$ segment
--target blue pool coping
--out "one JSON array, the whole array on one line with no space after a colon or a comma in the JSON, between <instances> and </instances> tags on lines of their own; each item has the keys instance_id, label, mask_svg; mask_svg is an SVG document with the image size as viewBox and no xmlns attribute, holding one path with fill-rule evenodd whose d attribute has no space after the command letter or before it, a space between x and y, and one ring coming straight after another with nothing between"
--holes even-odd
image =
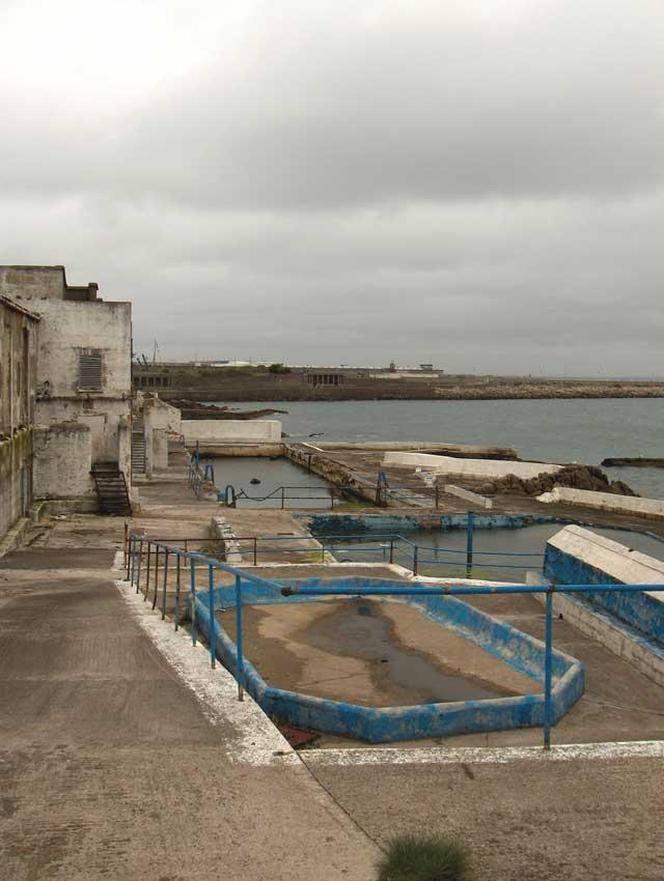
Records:
<instances>
[{"instance_id":1,"label":"blue pool coping","mask_svg":"<svg viewBox=\"0 0 664 881\"><path fill-rule=\"evenodd\" d=\"M628 593L599 591L584 597L585 604L597 611L602 610L627 625L638 635L639 640L651 650L664 650L664 601L641 591ZM624 583L601 570L594 567L573 555L547 543L544 560L544 574L550 581L561 584L591 584Z\"/></svg>"},{"instance_id":2,"label":"blue pool coping","mask_svg":"<svg viewBox=\"0 0 664 881\"><path fill-rule=\"evenodd\" d=\"M501 698L380 708L370 707L298 693L270 686L246 656L244 660L244 687L270 717L297 727L376 743L543 726L544 721L544 693ZM404 600L417 607L429 618L449 628L457 635L472 642L521 673L540 683L544 681L544 644L535 638L455 597L414 594ZM584 694L585 666L576 659L553 648L552 718L555 725ZM196 627L215 643L217 658L237 677L237 645L210 614L208 592L198 592L195 597ZM242 582L243 605L320 601L312 596L284 596L279 592L255 583ZM357 588L359 596L363 587L404 588L404 583L382 579L348 578L334 580L334 586ZM235 608L235 587L216 586L213 595L214 608ZM332 586L329 580L310 578L282 583L310 587Z\"/></svg>"}]
</instances>

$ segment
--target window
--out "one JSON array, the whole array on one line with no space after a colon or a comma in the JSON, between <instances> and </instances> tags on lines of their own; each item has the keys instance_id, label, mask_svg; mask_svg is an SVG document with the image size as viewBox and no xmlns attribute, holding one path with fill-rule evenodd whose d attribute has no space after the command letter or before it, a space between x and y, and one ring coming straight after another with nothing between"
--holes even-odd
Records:
<instances>
[{"instance_id":1,"label":"window","mask_svg":"<svg viewBox=\"0 0 664 881\"><path fill-rule=\"evenodd\" d=\"M79 351L79 389L86 391L102 391L102 353L98 350L87 349Z\"/></svg>"}]
</instances>

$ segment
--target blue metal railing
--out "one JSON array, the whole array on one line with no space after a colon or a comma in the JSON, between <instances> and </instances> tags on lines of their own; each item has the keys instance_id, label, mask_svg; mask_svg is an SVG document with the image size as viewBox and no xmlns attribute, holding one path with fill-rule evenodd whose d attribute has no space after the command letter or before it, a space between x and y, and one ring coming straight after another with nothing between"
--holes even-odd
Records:
<instances>
[{"instance_id":1,"label":"blue metal railing","mask_svg":"<svg viewBox=\"0 0 664 881\"><path fill-rule=\"evenodd\" d=\"M326 562L328 552L333 555L344 554L359 556L362 561L375 561L402 565L416 574L433 574L440 567L454 570L454 575L465 571L466 577L472 577L474 567L483 566L488 570L500 570L525 571L533 569L541 570L544 552L521 552L482 550L477 549L471 537L467 539L465 548L458 548L419 544L399 533L377 533L369 536L365 534L356 535L342 534L338 535L316 536L317 546L311 546L312 536L307 535L293 536L276 535L272 536L234 536L232 540L254 565L259 565L261 547L272 558L301 553L310 557L319 553L321 562Z\"/></svg>"},{"instance_id":2,"label":"blue metal railing","mask_svg":"<svg viewBox=\"0 0 664 881\"><path fill-rule=\"evenodd\" d=\"M221 625L215 617L215 572L230 574L235 581L236 664L234 674L238 688L238 700L244 700L245 672L243 608L243 580L286 596L396 596L466 596L530 594L545 594L545 654L543 743L546 750L550 749L553 714L552 694L553 686L553 594L627 593L644 591L664 593L664 584L573 584L557 585L549 582L535 585L511 584L473 586L456 584L432 587L424 584L393 583L389 587L347 586L287 586L219 561L205 554L195 552L142 535L127 533L126 578L147 601L153 591L152 608L156 608L160 587L162 604L161 613L162 620L166 618L167 592L170 560L174 560L175 584L174 629L180 627L184 561L189 563L189 584L192 644L196 645L198 634L196 615L198 593L207 593L208 629L211 667L216 666L218 637ZM198 591L197 570L199 566L207 570L207 591ZM160 557L162 565L161 580L159 570Z\"/></svg>"}]
</instances>

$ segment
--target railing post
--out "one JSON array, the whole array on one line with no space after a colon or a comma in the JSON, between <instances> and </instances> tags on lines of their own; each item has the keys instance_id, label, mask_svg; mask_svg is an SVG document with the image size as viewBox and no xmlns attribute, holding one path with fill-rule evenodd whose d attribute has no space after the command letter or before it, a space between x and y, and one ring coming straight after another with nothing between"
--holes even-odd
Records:
<instances>
[{"instance_id":1,"label":"railing post","mask_svg":"<svg viewBox=\"0 0 664 881\"><path fill-rule=\"evenodd\" d=\"M163 589L162 592L162 620L164 620L166 615L166 602L167 588L168 570L169 550L165 548L164 557Z\"/></svg>"},{"instance_id":2,"label":"railing post","mask_svg":"<svg viewBox=\"0 0 664 881\"><path fill-rule=\"evenodd\" d=\"M151 564L151 546L152 542L148 539L147 546L147 556L146 579L146 587L143 599L145 602L149 589L150 578Z\"/></svg>"},{"instance_id":3,"label":"railing post","mask_svg":"<svg viewBox=\"0 0 664 881\"><path fill-rule=\"evenodd\" d=\"M212 563L208 567L208 587L209 625L209 642L211 665L212 669L216 667L216 632L214 602L214 569Z\"/></svg>"},{"instance_id":4,"label":"railing post","mask_svg":"<svg viewBox=\"0 0 664 881\"><path fill-rule=\"evenodd\" d=\"M473 549L474 527L475 514L472 512L468 512L467 519L467 535L466 558L466 577L470 578L472 576L473 560Z\"/></svg>"},{"instance_id":5,"label":"railing post","mask_svg":"<svg viewBox=\"0 0 664 881\"><path fill-rule=\"evenodd\" d=\"M143 539L141 538L139 542L139 551L137 567L135 564L135 570L134 574L136 583L136 593L138 593L140 589L140 581L142 561L143 547Z\"/></svg>"},{"instance_id":6,"label":"railing post","mask_svg":"<svg viewBox=\"0 0 664 881\"><path fill-rule=\"evenodd\" d=\"M413 574L416 575L418 574L418 545L415 544L413 547Z\"/></svg>"},{"instance_id":7,"label":"railing post","mask_svg":"<svg viewBox=\"0 0 664 881\"><path fill-rule=\"evenodd\" d=\"M392 565L394 561L394 538L390 538L389 562Z\"/></svg>"},{"instance_id":8,"label":"railing post","mask_svg":"<svg viewBox=\"0 0 664 881\"><path fill-rule=\"evenodd\" d=\"M174 620L174 628L177 632L179 624L179 605L180 599L181 577L181 556L178 550L176 558L176 582L175 597Z\"/></svg>"},{"instance_id":9,"label":"railing post","mask_svg":"<svg viewBox=\"0 0 664 881\"><path fill-rule=\"evenodd\" d=\"M125 520L124 525L124 565L127 566L128 560L128 535L129 529L128 524Z\"/></svg>"},{"instance_id":10,"label":"railing post","mask_svg":"<svg viewBox=\"0 0 664 881\"><path fill-rule=\"evenodd\" d=\"M439 498L440 492L437 477L435 480L435 509L438 510L439 508Z\"/></svg>"},{"instance_id":11,"label":"railing post","mask_svg":"<svg viewBox=\"0 0 664 881\"><path fill-rule=\"evenodd\" d=\"M253 541L253 565L257 567L257 538L258 537L254 536Z\"/></svg>"},{"instance_id":12,"label":"railing post","mask_svg":"<svg viewBox=\"0 0 664 881\"><path fill-rule=\"evenodd\" d=\"M554 585L550 584L547 590L546 598L545 643L545 670L544 693L544 750L550 750L551 742L552 710L552 660L553 624L553 597Z\"/></svg>"},{"instance_id":13,"label":"railing post","mask_svg":"<svg viewBox=\"0 0 664 881\"><path fill-rule=\"evenodd\" d=\"M284 509L285 507L285 488L283 485L281 488L281 508Z\"/></svg>"},{"instance_id":14,"label":"railing post","mask_svg":"<svg viewBox=\"0 0 664 881\"><path fill-rule=\"evenodd\" d=\"M135 548L135 540L133 534L129 538L129 545L126 566L126 575L125 580L129 581L130 584L133 585L133 575Z\"/></svg>"},{"instance_id":15,"label":"railing post","mask_svg":"<svg viewBox=\"0 0 664 881\"><path fill-rule=\"evenodd\" d=\"M236 589L236 678L238 686L238 700L243 702L244 692L244 667L243 644L243 614L242 599L241 576L236 574L236 581L235 585Z\"/></svg>"},{"instance_id":16,"label":"railing post","mask_svg":"<svg viewBox=\"0 0 664 881\"><path fill-rule=\"evenodd\" d=\"M197 642L196 609L196 578L195 559L190 559L190 583L191 603L191 607L192 629L191 627L192 643L194 647Z\"/></svg>"},{"instance_id":17,"label":"railing post","mask_svg":"<svg viewBox=\"0 0 664 881\"><path fill-rule=\"evenodd\" d=\"M160 551L158 546L156 546L155 566L154 577L154 594L152 603L152 607L153 611L156 608L158 592L158 585L159 563L159 555Z\"/></svg>"}]
</instances>

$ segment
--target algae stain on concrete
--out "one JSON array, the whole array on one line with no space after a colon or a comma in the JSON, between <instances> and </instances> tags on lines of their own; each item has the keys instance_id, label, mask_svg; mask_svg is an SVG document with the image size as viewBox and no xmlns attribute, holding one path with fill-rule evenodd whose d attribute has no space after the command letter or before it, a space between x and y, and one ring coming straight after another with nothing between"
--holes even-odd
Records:
<instances>
[{"instance_id":1,"label":"algae stain on concrete","mask_svg":"<svg viewBox=\"0 0 664 881\"><path fill-rule=\"evenodd\" d=\"M312 645L332 654L357 658L371 663L378 686L406 691L422 702L432 703L483 699L506 695L505 691L450 670L440 663L435 663L423 653L403 645L397 637L393 623L382 611L379 604L358 599L345 602L331 613L313 622L306 630L306 639Z\"/></svg>"}]
</instances>

